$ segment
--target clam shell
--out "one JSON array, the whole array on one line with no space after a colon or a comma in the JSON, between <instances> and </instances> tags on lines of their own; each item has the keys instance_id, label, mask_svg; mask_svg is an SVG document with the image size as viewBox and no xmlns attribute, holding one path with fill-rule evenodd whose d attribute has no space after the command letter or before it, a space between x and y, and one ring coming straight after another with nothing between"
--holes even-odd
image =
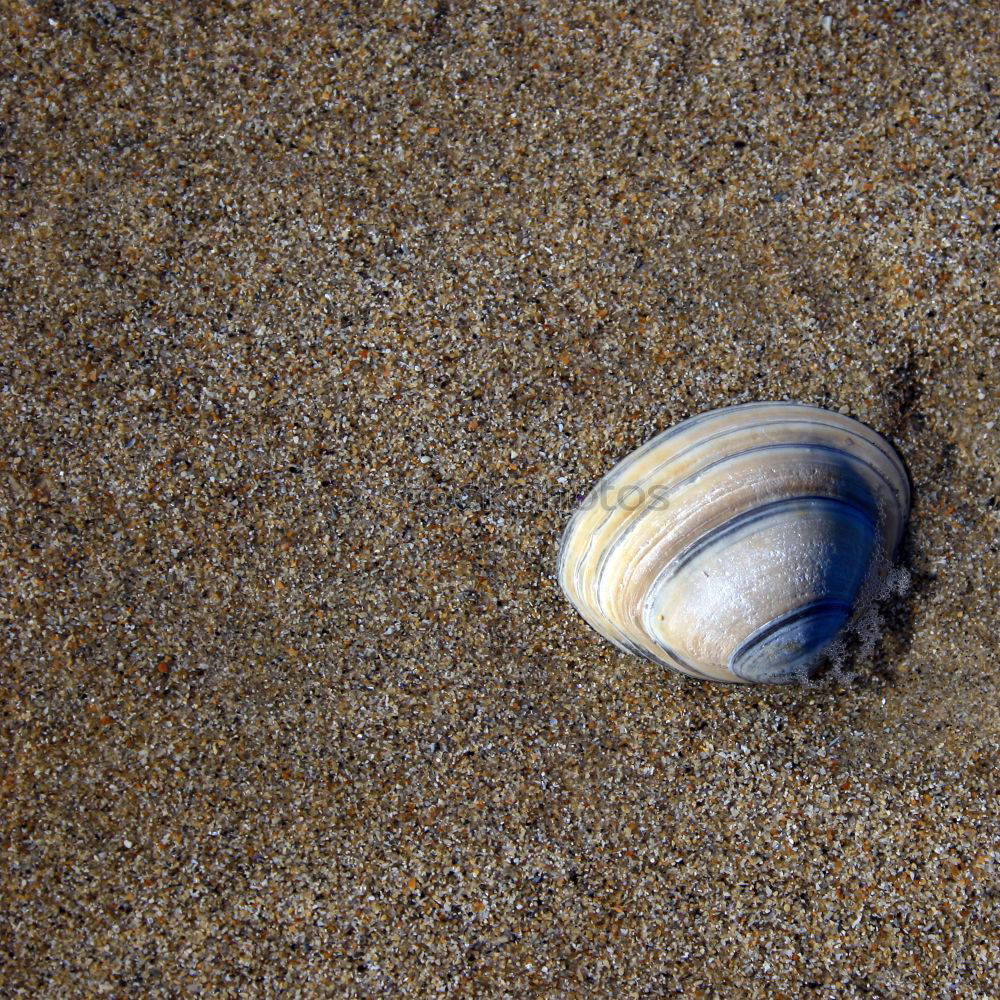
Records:
<instances>
[{"instance_id":1,"label":"clam shell","mask_svg":"<svg viewBox=\"0 0 1000 1000\"><path fill-rule=\"evenodd\" d=\"M844 415L797 403L755 403L706 412L663 432L626 457L597 484L568 523L561 546L558 573L563 592L589 624L618 647L694 677L740 683L788 681L811 671L850 619L860 595L890 564L903 532L909 508L909 486L904 466L890 444L871 429Z\"/></svg>"}]
</instances>

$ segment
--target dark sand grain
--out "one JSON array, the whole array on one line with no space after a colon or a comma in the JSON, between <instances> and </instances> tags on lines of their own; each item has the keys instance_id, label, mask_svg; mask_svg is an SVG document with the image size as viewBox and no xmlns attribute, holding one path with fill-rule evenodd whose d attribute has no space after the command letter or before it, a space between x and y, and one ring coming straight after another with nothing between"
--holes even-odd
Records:
<instances>
[{"instance_id":1,"label":"dark sand grain","mask_svg":"<svg viewBox=\"0 0 1000 1000\"><path fill-rule=\"evenodd\" d=\"M1000 13L995 3L397 4L2 2L0 9L0 493L3 805L0 994L12 997L445 997L994 998L1000 994L998 755L998 99ZM916 496L907 556L914 586L889 609L885 641L860 685L811 689L725 689L665 675L599 641L559 596L552 572L560 530L580 497L613 462L658 430L707 407L786 397L843 409L891 437L909 464Z\"/></svg>"}]
</instances>

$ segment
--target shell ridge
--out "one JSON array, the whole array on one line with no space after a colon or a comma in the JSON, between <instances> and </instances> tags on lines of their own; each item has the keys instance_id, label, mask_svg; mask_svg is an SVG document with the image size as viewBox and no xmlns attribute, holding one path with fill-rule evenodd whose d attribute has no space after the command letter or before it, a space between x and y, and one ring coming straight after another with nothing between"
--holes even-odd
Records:
<instances>
[{"instance_id":1,"label":"shell ridge","mask_svg":"<svg viewBox=\"0 0 1000 1000\"><path fill-rule=\"evenodd\" d=\"M664 502L669 506L671 497L679 494L713 469L721 467L737 458L744 458L752 454L770 450L790 450L795 449L824 451L836 455L841 459L865 464L882 481L889 492L896 493L895 489L882 472L859 456L843 452L832 446L809 442L801 444L785 443L758 445L733 455L726 456L700 468L683 479L672 485L668 494L651 498L629 518L624 522L612 539L606 542L599 559L595 575L599 577L613 550L625 541L627 537L637 531L643 518L649 515L649 508L656 502ZM581 559L590 553L590 543L588 547Z\"/></svg>"}]
</instances>

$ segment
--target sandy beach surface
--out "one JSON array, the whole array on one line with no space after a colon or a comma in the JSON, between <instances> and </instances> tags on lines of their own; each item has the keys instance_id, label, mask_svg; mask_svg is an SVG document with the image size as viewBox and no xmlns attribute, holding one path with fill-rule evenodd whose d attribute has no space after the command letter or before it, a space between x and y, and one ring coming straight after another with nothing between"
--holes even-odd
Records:
<instances>
[{"instance_id":1,"label":"sandy beach surface","mask_svg":"<svg viewBox=\"0 0 1000 1000\"><path fill-rule=\"evenodd\" d=\"M0 2L0 544L2 831L0 994L5 997L948 998L994 1000L1000 993L998 590L1000 531L997 142L1000 10L995 3L335 3ZM883 609L883 642L856 682L774 688L712 686L665 673L599 640L561 596L554 575L560 532L600 474L657 431L713 406L789 398L848 412L887 436L907 461L915 498L904 558L912 586Z\"/></svg>"}]
</instances>

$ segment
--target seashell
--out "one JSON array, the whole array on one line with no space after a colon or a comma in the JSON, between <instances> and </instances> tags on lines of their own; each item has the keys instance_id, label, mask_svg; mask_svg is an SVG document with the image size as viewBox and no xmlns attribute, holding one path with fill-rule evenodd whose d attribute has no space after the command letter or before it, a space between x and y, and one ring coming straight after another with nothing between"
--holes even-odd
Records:
<instances>
[{"instance_id":1,"label":"seashell","mask_svg":"<svg viewBox=\"0 0 1000 1000\"><path fill-rule=\"evenodd\" d=\"M694 677L737 683L784 682L809 674L850 620L857 605L889 567L905 527L910 497L905 467L891 445L873 430L846 416L798 403L753 403L702 413L660 434L623 459L596 486L570 520L561 543L558 572L562 590L587 622L618 647Z\"/></svg>"}]
</instances>

